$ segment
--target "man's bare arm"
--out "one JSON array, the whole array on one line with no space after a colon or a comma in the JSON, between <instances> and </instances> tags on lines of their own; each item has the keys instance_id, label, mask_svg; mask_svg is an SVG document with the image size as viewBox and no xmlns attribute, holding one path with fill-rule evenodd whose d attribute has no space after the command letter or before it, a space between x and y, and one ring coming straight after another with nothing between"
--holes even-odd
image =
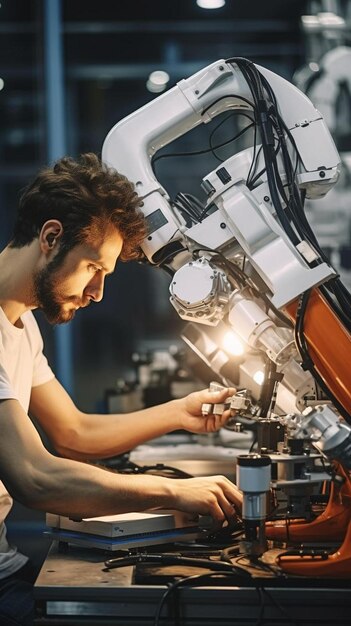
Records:
<instances>
[{"instance_id":1,"label":"man's bare arm","mask_svg":"<svg viewBox=\"0 0 351 626\"><path fill-rule=\"evenodd\" d=\"M0 401L0 476L12 496L30 507L77 518L157 508L172 508L191 513L210 515L219 522L231 517L233 512L232 505L240 502L240 497L234 485L224 477L197 478L186 480L176 480L153 476L130 476L120 475L83 463L53 456L46 450L29 418L16 400Z\"/></svg>"},{"instance_id":2,"label":"man's bare arm","mask_svg":"<svg viewBox=\"0 0 351 626\"><path fill-rule=\"evenodd\" d=\"M208 402L223 402L226 395L234 394L235 390L225 390L219 399L213 400L207 391L192 393L184 399L170 401L162 405L123 415L91 415L79 411L67 393L58 381L55 379L45 384L32 389L30 411L38 420L58 452L64 456L78 460L97 459L111 457L129 450L146 441L177 429L183 428L192 432L212 432L219 429L229 417L229 411L220 416L202 417L201 404Z\"/></svg>"}]
</instances>

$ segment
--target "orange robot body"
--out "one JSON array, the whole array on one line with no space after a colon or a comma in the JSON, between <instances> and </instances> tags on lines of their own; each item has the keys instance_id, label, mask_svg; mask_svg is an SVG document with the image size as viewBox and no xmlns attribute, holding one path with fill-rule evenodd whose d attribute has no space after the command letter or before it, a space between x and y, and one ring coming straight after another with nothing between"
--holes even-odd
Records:
<instances>
[{"instance_id":1,"label":"orange robot body","mask_svg":"<svg viewBox=\"0 0 351 626\"><path fill-rule=\"evenodd\" d=\"M350 366L351 344L351 335L329 306L319 289L315 288L311 293L308 303L304 321L304 335L307 343L310 356L319 374L333 395L351 417L351 370ZM295 322L299 302L295 300L285 308L289 315Z\"/></svg>"}]
</instances>

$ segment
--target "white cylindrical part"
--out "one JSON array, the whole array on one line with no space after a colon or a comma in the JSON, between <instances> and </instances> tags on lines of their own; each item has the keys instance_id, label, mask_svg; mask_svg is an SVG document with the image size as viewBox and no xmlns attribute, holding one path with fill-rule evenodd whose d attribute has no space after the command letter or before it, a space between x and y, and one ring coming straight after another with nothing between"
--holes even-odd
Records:
<instances>
[{"instance_id":1,"label":"white cylindrical part","mask_svg":"<svg viewBox=\"0 0 351 626\"><path fill-rule=\"evenodd\" d=\"M261 520L265 519L267 512L267 493L270 489L271 471L271 459L267 456L262 456L257 454L240 455L237 459L236 479L238 488L243 492L242 516L243 520Z\"/></svg>"},{"instance_id":2,"label":"white cylindrical part","mask_svg":"<svg viewBox=\"0 0 351 626\"><path fill-rule=\"evenodd\" d=\"M280 365L286 362L296 351L292 335L282 336L278 333L276 328L273 322L257 303L244 297L241 293L236 293L231 299L230 305L231 309L229 313L229 321L234 331L249 345L255 348L259 348L263 347L270 359Z\"/></svg>"},{"instance_id":3,"label":"white cylindrical part","mask_svg":"<svg viewBox=\"0 0 351 626\"><path fill-rule=\"evenodd\" d=\"M243 501L242 506L242 516L243 520L261 520L266 518L267 512L267 495L265 491L264 493L252 494L244 493Z\"/></svg>"},{"instance_id":4,"label":"white cylindrical part","mask_svg":"<svg viewBox=\"0 0 351 626\"><path fill-rule=\"evenodd\" d=\"M207 263L201 263L191 262L180 268L175 274L170 286L170 292L183 306L190 307L195 307L210 301L214 294L215 288L214 269Z\"/></svg>"},{"instance_id":5,"label":"white cylindrical part","mask_svg":"<svg viewBox=\"0 0 351 626\"><path fill-rule=\"evenodd\" d=\"M273 326L273 322L257 304L253 301L245 298L240 294L236 292L230 303L231 309L229 313L229 321L235 332L247 343L253 347L255 347L260 334L269 327Z\"/></svg>"},{"instance_id":6,"label":"white cylindrical part","mask_svg":"<svg viewBox=\"0 0 351 626\"><path fill-rule=\"evenodd\" d=\"M271 464L254 467L244 466L237 464L236 479L238 488L245 493L256 493L256 494L269 491L271 476Z\"/></svg>"}]
</instances>

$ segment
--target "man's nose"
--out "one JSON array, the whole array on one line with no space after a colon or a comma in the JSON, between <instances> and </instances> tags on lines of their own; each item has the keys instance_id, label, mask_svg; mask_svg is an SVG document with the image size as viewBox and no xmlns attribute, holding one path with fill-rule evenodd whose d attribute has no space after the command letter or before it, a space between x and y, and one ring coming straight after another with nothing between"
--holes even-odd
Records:
<instances>
[{"instance_id":1,"label":"man's nose","mask_svg":"<svg viewBox=\"0 0 351 626\"><path fill-rule=\"evenodd\" d=\"M97 273L88 284L85 289L84 292L85 295L95 302L99 302L103 299L104 285L104 277L98 274Z\"/></svg>"}]
</instances>

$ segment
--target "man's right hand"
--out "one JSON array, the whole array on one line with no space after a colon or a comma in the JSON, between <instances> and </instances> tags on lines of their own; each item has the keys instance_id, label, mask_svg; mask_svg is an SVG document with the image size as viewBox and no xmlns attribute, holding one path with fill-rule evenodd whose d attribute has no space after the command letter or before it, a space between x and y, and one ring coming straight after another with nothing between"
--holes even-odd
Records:
<instances>
[{"instance_id":1,"label":"man's right hand","mask_svg":"<svg viewBox=\"0 0 351 626\"><path fill-rule=\"evenodd\" d=\"M173 499L172 508L174 508L188 513L200 515L208 515L212 517L216 525L220 526L226 521L231 522L235 516L237 511L240 513L242 504L242 494L235 485L224 476L217 476L172 480L171 490L173 490Z\"/></svg>"}]
</instances>

